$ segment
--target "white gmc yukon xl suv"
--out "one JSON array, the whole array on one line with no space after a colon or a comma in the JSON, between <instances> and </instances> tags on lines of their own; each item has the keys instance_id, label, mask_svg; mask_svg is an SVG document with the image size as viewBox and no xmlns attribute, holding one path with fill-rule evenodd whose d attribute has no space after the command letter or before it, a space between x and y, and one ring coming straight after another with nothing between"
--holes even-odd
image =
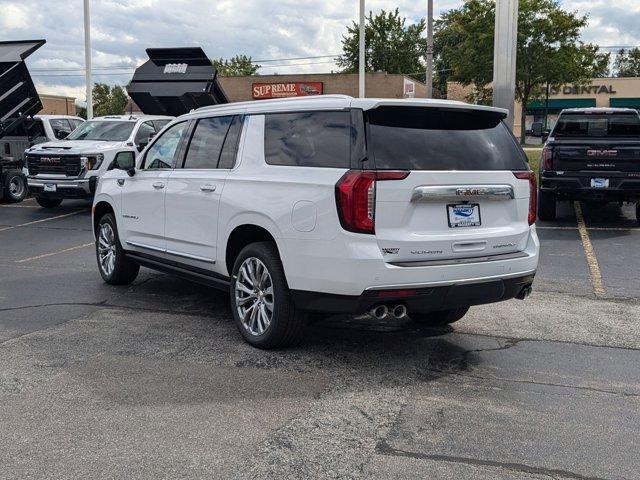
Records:
<instances>
[{"instance_id":1,"label":"white gmc yukon xl suv","mask_svg":"<svg viewBox=\"0 0 640 480\"><path fill-rule=\"evenodd\" d=\"M449 324L463 317L469 306L528 296L538 264L539 243L535 226L536 181L523 152L504 123L505 110L448 101L422 100L364 99L330 95L311 98L239 103L202 108L173 120L135 160L131 152L119 153L112 169L100 178L92 211L100 276L109 284L128 284L135 279L141 265L229 290L232 314L243 337L254 346L268 348L292 344L301 338L306 314L314 312L407 316L414 321L431 325Z\"/></svg>"},{"instance_id":2,"label":"white gmc yukon xl suv","mask_svg":"<svg viewBox=\"0 0 640 480\"><path fill-rule=\"evenodd\" d=\"M173 117L124 115L116 116L97 117L80 125L62 140L42 143L25 150L25 158L28 175L27 179L30 193L35 197L40 206L47 208L57 207L66 198L93 198L98 177L110 169L116 154L124 150L140 151L149 143L149 139L170 121Z\"/></svg>"}]
</instances>

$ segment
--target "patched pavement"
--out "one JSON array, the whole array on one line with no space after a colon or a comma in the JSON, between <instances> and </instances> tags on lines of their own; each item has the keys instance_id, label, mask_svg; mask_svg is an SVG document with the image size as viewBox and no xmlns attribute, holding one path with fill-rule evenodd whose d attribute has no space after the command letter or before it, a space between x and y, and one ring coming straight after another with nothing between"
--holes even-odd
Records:
<instances>
[{"instance_id":1,"label":"patched pavement","mask_svg":"<svg viewBox=\"0 0 640 480\"><path fill-rule=\"evenodd\" d=\"M104 286L95 268L87 203L65 202L61 211L25 207L0 207L0 470L0 478L465 478L484 479L600 478L607 479L636 478L640 455L635 447L640 420L640 325L638 232L630 207L583 208L586 226L597 260L605 294L596 296L572 205L563 205L557 223L539 223L543 254L533 296L525 302L513 301L474 308L463 321L443 330L418 329L408 321L378 324L367 318L318 318L308 330L306 343L294 349L266 352L244 345L233 324L226 294L144 269L132 287Z\"/></svg>"}]
</instances>

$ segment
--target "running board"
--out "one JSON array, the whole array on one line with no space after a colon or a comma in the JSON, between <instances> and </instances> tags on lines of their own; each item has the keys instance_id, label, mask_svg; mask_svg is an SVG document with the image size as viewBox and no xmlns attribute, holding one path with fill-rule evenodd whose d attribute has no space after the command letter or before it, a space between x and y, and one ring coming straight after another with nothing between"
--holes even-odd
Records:
<instances>
[{"instance_id":1,"label":"running board","mask_svg":"<svg viewBox=\"0 0 640 480\"><path fill-rule=\"evenodd\" d=\"M151 269L168 273L193 282L213 287L224 291L228 291L230 284L229 278L213 272L200 268L154 257L154 256L138 252L128 251L125 253L128 258L137 264Z\"/></svg>"}]
</instances>

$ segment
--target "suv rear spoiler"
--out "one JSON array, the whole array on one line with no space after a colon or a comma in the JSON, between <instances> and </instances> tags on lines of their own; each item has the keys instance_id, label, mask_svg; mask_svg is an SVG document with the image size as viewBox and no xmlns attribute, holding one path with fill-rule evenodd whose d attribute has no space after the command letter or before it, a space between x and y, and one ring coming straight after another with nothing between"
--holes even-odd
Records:
<instances>
[{"instance_id":1,"label":"suv rear spoiler","mask_svg":"<svg viewBox=\"0 0 640 480\"><path fill-rule=\"evenodd\" d=\"M44 40L28 40L26 41L10 41L0 42L0 138L13 129L27 117L35 114L43 108L42 104L25 63L25 59L47 42Z\"/></svg>"},{"instance_id":2,"label":"suv rear spoiler","mask_svg":"<svg viewBox=\"0 0 640 480\"><path fill-rule=\"evenodd\" d=\"M189 47L185 48L150 48L146 50L149 60L136 69L132 79L127 88L129 95L145 114L179 116L199 107L220 104L229 103L228 99L217 79L216 70L203 50L199 47Z\"/></svg>"}]
</instances>

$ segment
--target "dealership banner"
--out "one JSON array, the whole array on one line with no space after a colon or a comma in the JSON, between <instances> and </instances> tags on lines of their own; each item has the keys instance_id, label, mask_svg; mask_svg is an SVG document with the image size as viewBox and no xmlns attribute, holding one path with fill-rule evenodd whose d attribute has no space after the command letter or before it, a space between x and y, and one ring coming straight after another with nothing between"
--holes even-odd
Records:
<instances>
[{"instance_id":1,"label":"dealership banner","mask_svg":"<svg viewBox=\"0 0 640 480\"><path fill-rule=\"evenodd\" d=\"M252 95L254 99L262 99L279 98L303 96L315 95L319 95L323 93L323 82L284 82L282 83L252 83Z\"/></svg>"}]
</instances>

